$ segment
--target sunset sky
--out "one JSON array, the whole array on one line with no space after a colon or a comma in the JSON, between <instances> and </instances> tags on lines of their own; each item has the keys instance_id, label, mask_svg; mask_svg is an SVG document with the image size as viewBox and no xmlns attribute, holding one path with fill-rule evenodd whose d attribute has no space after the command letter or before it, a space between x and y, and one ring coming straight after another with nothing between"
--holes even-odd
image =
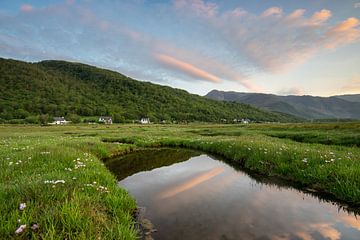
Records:
<instances>
[{"instance_id":1,"label":"sunset sky","mask_svg":"<svg viewBox=\"0 0 360 240\"><path fill-rule=\"evenodd\" d=\"M306 94L322 96L350 93L360 93L360 0L262 0L229 0L223 1L207 0L125 0L117 1L73 0L35 1L1 0L0 5L0 57L32 61L48 59L58 59L81 62L114 70L134 78L179 88L202 95L213 89L247 92L261 92L285 95L292 94L301 95Z\"/></svg>"}]
</instances>

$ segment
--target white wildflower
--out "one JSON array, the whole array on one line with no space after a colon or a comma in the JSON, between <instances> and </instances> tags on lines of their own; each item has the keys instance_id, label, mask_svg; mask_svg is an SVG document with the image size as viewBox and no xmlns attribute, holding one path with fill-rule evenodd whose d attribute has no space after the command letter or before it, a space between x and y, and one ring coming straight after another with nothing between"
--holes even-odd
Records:
<instances>
[{"instance_id":1,"label":"white wildflower","mask_svg":"<svg viewBox=\"0 0 360 240\"><path fill-rule=\"evenodd\" d=\"M35 231L36 230L39 228L38 224L34 223L31 227L31 229Z\"/></svg>"},{"instance_id":2,"label":"white wildflower","mask_svg":"<svg viewBox=\"0 0 360 240\"><path fill-rule=\"evenodd\" d=\"M21 225L15 232L15 234L19 234L23 233L26 228L26 225Z\"/></svg>"},{"instance_id":3,"label":"white wildflower","mask_svg":"<svg viewBox=\"0 0 360 240\"><path fill-rule=\"evenodd\" d=\"M19 209L21 210L19 211L23 211L26 207L26 203L20 203Z\"/></svg>"},{"instance_id":4,"label":"white wildflower","mask_svg":"<svg viewBox=\"0 0 360 240\"><path fill-rule=\"evenodd\" d=\"M52 184L63 183L64 185L65 181L66 180L45 180L44 183L47 184Z\"/></svg>"}]
</instances>

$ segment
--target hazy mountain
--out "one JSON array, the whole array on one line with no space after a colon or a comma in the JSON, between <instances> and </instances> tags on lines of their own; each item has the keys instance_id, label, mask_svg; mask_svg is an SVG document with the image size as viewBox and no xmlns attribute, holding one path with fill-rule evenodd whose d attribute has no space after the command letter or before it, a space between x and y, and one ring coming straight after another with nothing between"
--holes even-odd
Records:
<instances>
[{"instance_id":1,"label":"hazy mountain","mask_svg":"<svg viewBox=\"0 0 360 240\"><path fill-rule=\"evenodd\" d=\"M136 120L144 116L149 117L151 121L169 120L184 121L202 121L215 122L221 119L247 118L260 121L289 121L298 120L298 118L285 114L266 111L241 103L220 102L189 93L183 90L135 80L116 72L78 63L74 63L62 61L44 61L37 63L29 63L20 61L3 59L0 58L0 121L15 119L27 119L39 115L47 114L51 116L63 116L72 115L91 116L110 115L114 117L116 121L127 121Z\"/></svg>"},{"instance_id":2,"label":"hazy mountain","mask_svg":"<svg viewBox=\"0 0 360 240\"><path fill-rule=\"evenodd\" d=\"M347 101L354 102L360 102L360 94L353 94L349 95L338 95L334 97L336 97Z\"/></svg>"},{"instance_id":3,"label":"hazy mountain","mask_svg":"<svg viewBox=\"0 0 360 240\"><path fill-rule=\"evenodd\" d=\"M205 95L207 98L216 100L237 102L249 104L264 109L281 112L309 119L334 118L345 118L360 119L360 103L359 99L360 95L346 95L330 97L299 96L280 96L271 94L253 93L229 92L214 90Z\"/></svg>"}]
</instances>

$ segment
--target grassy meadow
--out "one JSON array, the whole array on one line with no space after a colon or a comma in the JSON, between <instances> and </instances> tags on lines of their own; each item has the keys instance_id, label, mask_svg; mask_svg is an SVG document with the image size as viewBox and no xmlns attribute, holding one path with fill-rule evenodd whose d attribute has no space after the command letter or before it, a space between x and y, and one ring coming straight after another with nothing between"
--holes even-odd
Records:
<instances>
[{"instance_id":1,"label":"grassy meadow","mask_svg":"<svg viewBox=\"0 0 360 240\"><path fill-rule=\"evenodd\" d=\"M339 200L358 208L360 204L360 123L311 123L307 124L272 124L224 125L202 124L174 125L81 125L55 126L21 125L0 125L0 202L0 237L6 239L135 239L137 235L133 216L137 204L126 191L117 187L116 179L105 167L102 160L115 155L123 154L146 147L183 147L220 155L232 162L241 165L246 169L267 176L273 176L288 180L310 190L328 194Z\"/></svg>"}]
</instances>

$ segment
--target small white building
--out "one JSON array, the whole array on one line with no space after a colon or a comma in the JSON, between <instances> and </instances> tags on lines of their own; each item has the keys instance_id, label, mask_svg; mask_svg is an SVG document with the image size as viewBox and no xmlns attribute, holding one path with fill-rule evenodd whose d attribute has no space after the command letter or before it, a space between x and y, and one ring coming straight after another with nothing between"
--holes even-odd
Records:
<instances>
[{"instance_id":1,"label":"small white building","mask_svg":"<svg viewBox=\"0 0 360 240\"><path fill-rule=\"evenodd\" d=\"M150 123L150 119L148 118L141 118L140 121L141 124L149 124Z\"/></svg>"},{"instance_id":2,"label":"small white building","mask_svg":"<svg viewBox=\"0 0 360 240\"><path fill-rule=\"evenodd\" d=\"M67 123L69 121L66 121L64 117L55 117L52 119L55 120L51 123L57 125L62 125Z\"/></svg>"},{"instance_id":3,"label":"small white building","mask_svg":"<svg viewBox=\"0 0 360 240\"><path fill-rule=\"evenodd\" d=\"M101 123L107 124L111 124L113 123L112 118L113 117L107 116L100 116L98 122Z\"/></svg>"},{"instance_id":4,"label":"small white building","mask_svg":"<svg viewBox=\"0 0 360 240\"><path fill-rule=\"evenodd\" d=\"M243 119L242 118L241 123L246 124L250 123L250 120L248 119Z\"/></svg>"}]
</instances>

